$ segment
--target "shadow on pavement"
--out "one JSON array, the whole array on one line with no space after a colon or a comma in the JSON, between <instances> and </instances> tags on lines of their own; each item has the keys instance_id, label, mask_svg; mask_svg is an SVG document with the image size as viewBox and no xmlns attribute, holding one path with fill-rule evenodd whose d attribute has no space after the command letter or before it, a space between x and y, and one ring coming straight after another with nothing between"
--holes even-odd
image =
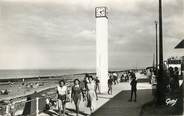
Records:
<instances>
[{"instance_id":1,"label":"shadow on pavement","mask_svg":"<svg viewBox=\"0 0 184 116\"><path fill-rule=\"evenodd\" d=\"M80 114L85 116L90 115L83 112L79 111L79 115ZM76 110L75 109L71 109L67 108L67 110L72 112L75 113L76 113Z\"/></svg>"},{"instance_id":2,"label":"shadow on pavement","mask_svg":"<svg viewBox=\"0 0 184 116\"><path fill-rule=\"evenodd\" d=\"M128 100L130 97L130 91L122 91L105 104L93 113L91 116L139 116L139 114L141 110L142 105L152 100L152 90L148 89L150 90L138 90L137 93L137 102L128 102Z\"/></svg>"},{"instance_id":3,"label":"shadow on pavement","mask_svg":"<svg viewBox=\"0 0 184 116\"><path fill-rule=\"evenodd\" d=\"M184 109L183 104L183 93L184 89L183 88L183 83L181 87L180 86L180 91L178 96L176 104L172 106L170 105L155 105L157 104L153 101L151 101L143 105L141 111L140 116L174 116L172 115L176 116L183 115L183 110L184 112L183 107Z\"/></svg>"}]
</instances>

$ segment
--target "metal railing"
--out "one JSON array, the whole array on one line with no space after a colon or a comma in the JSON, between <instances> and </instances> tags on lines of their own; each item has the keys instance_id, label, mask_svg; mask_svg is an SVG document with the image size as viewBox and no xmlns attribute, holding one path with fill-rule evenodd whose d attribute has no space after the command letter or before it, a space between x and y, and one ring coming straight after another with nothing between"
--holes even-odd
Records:
<instances>
[{"instance_id":1,"label":"metal railing","mask_svg":"<svg viewBox=\"0 0 184 116\"><path fill-rule=\"evenodd\" d=\"M23 99L25 100L15 102L13 103L9 103L5 105L2 108L1 106L0 112L0 116L13 116L26 115L37 116L40 114L38 113L44 112L46 104L46 99L49 99L46 97L36 97L33 99L29 100Z\"/></svg>"},{"instance_id":2,"label":"metal railing","mask_svg":"<svg viewBox=\"0 0 184 116\"><path fill-rule=\"evenodd\" d=\"M41 94L37 95L32 94L31 96L26 96L28 97L21 100L12 102L9 101L7 104L6 103L2 109L0 106L0 116L16 116L25 115L38 116L40 112L41 113L44 112L46 109L47 100L53 100L53 101L57 99L56 96L56 92L52 92L45 94ZM72 93L70 92L68 91L68 93ZM70 90L69 87L68 89Z\"/></svg>"}]
</instances>

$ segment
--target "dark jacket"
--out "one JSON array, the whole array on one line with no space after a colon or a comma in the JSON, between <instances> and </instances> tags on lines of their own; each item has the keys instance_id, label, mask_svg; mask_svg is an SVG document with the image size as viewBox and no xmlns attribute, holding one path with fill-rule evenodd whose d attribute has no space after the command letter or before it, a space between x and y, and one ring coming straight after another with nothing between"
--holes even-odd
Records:
<instances>
[{"instance_id":1,"label":"dark jacket","mask_svg":"<svg viewBox=\"0 0 184 116\"><path fill-rule=\"evenodd\" d=\"M131 86L132 91L133 90L137 90L137 83L136 79L133 79L130 84Z\"/></svg>"}]
</instances>

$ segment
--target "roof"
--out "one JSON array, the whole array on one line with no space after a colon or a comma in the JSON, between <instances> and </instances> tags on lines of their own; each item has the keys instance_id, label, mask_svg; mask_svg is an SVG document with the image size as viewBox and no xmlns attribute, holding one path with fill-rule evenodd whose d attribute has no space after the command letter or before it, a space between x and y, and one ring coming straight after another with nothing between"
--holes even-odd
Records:
<instances>
[{"instance_id":1,"label":"roof","mask_svg":"<svg viewBox=\"0 0 184 116\"><path fill-rule=\"evenodd\" d=\"M174 48L177 49L184 49L184 39Z\"/></svg>"}]
</instances>

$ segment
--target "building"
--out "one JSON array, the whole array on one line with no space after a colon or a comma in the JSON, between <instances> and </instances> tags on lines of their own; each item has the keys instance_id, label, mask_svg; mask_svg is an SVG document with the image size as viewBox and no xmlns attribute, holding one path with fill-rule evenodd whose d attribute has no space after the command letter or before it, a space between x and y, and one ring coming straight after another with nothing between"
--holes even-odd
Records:
<instances>
[{"instance_id":1,"label":"building","mask_svg":"<svg viewBox=\"0 0 184 116\"><path fill-rule=\"evenodd\" d=\"M178 53L179 52L183 55L179 56L181 57L181 70L184 74L184 38L182 41L181 39L181 43L180 41L175 47L175 51L176 49Z\"/></svg>"},{"instance_id":2,"label":"building","mask_svg":"<svg viewBox=\"0 0 184 116\"><path fill-rule=\"evenodd\" d=\"M175 49L184 49L184 38L180 43L176 45Z\"/></svg>"}]
</instances>

